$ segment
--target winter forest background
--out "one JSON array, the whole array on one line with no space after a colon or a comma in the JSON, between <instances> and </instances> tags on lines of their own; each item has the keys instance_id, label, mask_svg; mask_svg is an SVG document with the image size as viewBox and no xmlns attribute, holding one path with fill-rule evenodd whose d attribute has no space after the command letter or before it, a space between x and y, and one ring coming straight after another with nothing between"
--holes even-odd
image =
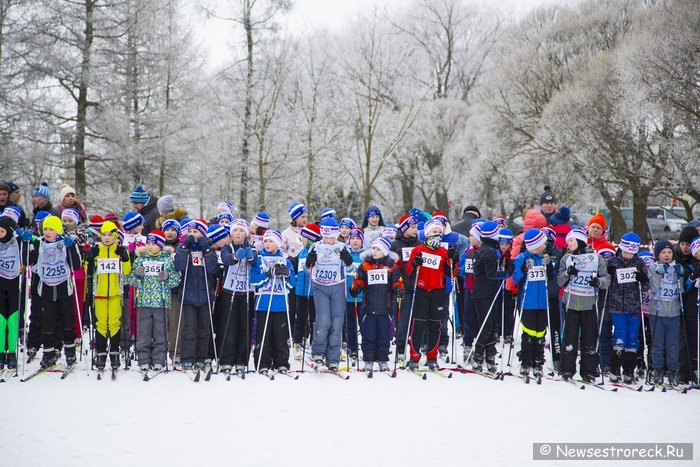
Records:
<instances>
[{"instance_id":1,"label":"winter forest background","mask_svg":"<svg viewBox=\"0 0 700 467\"><path fill-rule=\"evenodd\" d=\"M46 180L56 194L61 183L71 183L92 213L112 210L124 214L134 185L141 182L154 195L171 194L194 215L209 215L221 199L231 199L238 213L248 216L265 209L282 224L287 221L286 209L293 200L305 200L314 214L326 205L357 219L368 204L377 203L391 220L416 205L427 211L441 209L456 217L465 204L477 203L485 214L517 216L526 208L538 204L544 183L551 184L561 203L584 209L592 202L604 203L620 223L618 206L633 206L641 223L647 203L658 197L675 198L690 211L700 199L700 7L697 0L588 0L540 7L518 17L466 0L409 0L364 10L342 27L295 32L283 29L283 18L295 7L292 0L0 0L0 175L21 185L27 202L32 187ZM224 64L210 65L193 29L196 25L215 18L231 28Z\"/></svg>"}]
</instances>

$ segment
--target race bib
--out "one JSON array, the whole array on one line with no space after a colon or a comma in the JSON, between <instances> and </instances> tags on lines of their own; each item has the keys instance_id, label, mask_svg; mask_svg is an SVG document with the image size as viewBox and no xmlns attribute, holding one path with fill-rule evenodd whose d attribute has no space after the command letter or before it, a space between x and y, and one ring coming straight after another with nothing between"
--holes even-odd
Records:
<instances>
[{"instance_id":1,"label":"race bib","mask_svg":"<svg viewBox=\"0 0 700 467\"><path fill-rule=\"evenodd\" d=\"M228 267L224 281L223 286L226 290L236 293L243 293L251 291L249 277L248 264L244 262L240 262Z\"/></svg>"},{"instance_id":2,"label":"race bib","mask_svg":"<svg viewBox=\"0 0 700 467\"><path fill-rule=\"evenodd\" d=\"M413 249L413 247L406 247L401 249L402 251L402 260L405 262L409 260L410 258L411 253Z\"/></svg>"},{"instance_id":3,"label":"race bib","mask_svg":"<svg viewBox=\"0 0 700 467\"><path fill-rule=\"evenodd\" d=\"M35 270L43 282L50 286L55 286L70 279L70 274L67 263L67 252L62 242L48 243L41 241L39 248L39 256Z\"/></svg>"},{"instance_id":4,"label":"race bib","mask_svg":"<svg viewBox=\"0 0 700 467\"><path fill-rule=\"evenodd\" d=\"M281 278L273 277L268 281L266 285L258 290L258 295L264 294L281 295L285 294L284 284L286 281ZM266 271L270 270L275 264L286 264L284 257L274 256L263 256L261 258L263 265L263 269ZM274 284L274 290L273 287L273 282Z\"/></svg>"},{"instance_id":5,"label":"race bib","mask_svg":"<svg viewBox=\"0 0 700 467\"><path fill-rule=\"evenodd\" d=\"M297 272L299 272L300 273L304 271L306 260L306 258L300 258L298 259L298 263Z\"/></svg>"},{"instance_id":6,"label":"race bib","mask_svg":"<svg viewBox=\"0 0 700 467\"><path fill-rule=\"evenodd\" d=\"M156 261L143 261L142 265L144 269L144 276L158 276L163 269L163 263Z\"/></svg>"},{"instance_id":7,"label":"race bib","mask_svg":"<svg viewBox=\"0 0 700 467\"><path fill-rule=\"evenodd\" d=\"M466 258L465 261L465 272L468 274L473 274L474 272L474 267L473 262L474 264L474 259L472 258Z\"/></svg>"},{"instance_id":8,"label":"race bib","mask_svg":"<svg viewBox=\"0 0 700 467\"><path fill-rule=\"evenodd\" d=\"M341 244L325 245L327 244L317 244L315 248L318 259L313 269L312 280L317 283L323 285L334 285L345 281L345 277L341 275L341 271L344 267L339 255L341 251L345 246Z\"/></svg>"},{"instance_id":9,"label":"race bib","mask_svg":"<svg viewBox=\"0 0 700 467\"><path fill-rule=\"evenodd\" d=\"M119 273L120 269L119 265L120 259L118 258L98 258L97 263L97 274L114 274Z\"/></svg>"},{"instance_id":10,"label":"race bib","mask_svg":"<svg viewBox=\"0 0 700 467\"><path fill-rule=\"evenodd\" d=\"M13 279L19 276L20 272L20 250L17 241L13 240L4 244L0 244L0 277L7 279Z\"/></svg>"},{"instance_id":11,"label":"race bib","mask_svg":"<svg viewBox=\"0 0 700 467\"><path fill-rule=\"evenodd\" d=\"M528 271L528 281L537 282L542 281L546 281L546 266L532 266Z\"/></svg>"},{"instance_id":12,"label":"race bib","mask_svg":"<svg viewBox=\"0 0 700 467\"><path fill-rule=\"evenodd\" d=\"M422 252L423 262L422 266L426 267L430 269L438 269L440 265L441 260L440 256Z\"/></svg>"},{"instance_id":13,"label":"race bib","mask_svg":"<svg viewBox=\"0 0 700 467\"><path fill-rule=\"evenodd\" d=\"M623 284L636 282L636 268L621 268L616 270L617 280L618 284Z\"/></svg>"},{"instance_id":14,"label":"race bib","mask_svg":"<svg viewBox=\"0 0 700 467\"><path fill-rule=\"evenodd\" d=\"M667 280L663 280L658 290L657 295L659 301L670 302L674 301L679 299L678 294L679 289L677 280L665 281Z\"/></svg>"},{"instance_id":15,"label":"race bib","mask_svg":"<svg viewBox=\"0 0 700 467\"><path fill-rule=\"evenodd\" d=\"M194 251L192 252L191 253L191 264L194 266L202 266L204 265L203 258L203 253L200 251Z\"/></svg>"},{"instance_id":16,"label":"race bib","mask_svg":"<svg viewBox=\"0 0 700 467\"><path fill-rule=\"evenodd\" d=\"M367 271L367 275L368 279L367 280L368 285L383 284L388 284L388 269L377 269L375 270L371 270Z\"/></svg>"},{"instance_id":17,"label":"race bib","mask_svg":"<svg viewBox=\"0 0 700 467\"><path fill-rule=\"evenodd\" d=\"M569 293L581 296L595 296L595 290L590 284L592 278L596 276L598 267L598 258L597 254L584 254L580 255L572 255L569 264L575 266L578 271L577 275L570 277L568 288Z\"/></svg>"}]
</instances>

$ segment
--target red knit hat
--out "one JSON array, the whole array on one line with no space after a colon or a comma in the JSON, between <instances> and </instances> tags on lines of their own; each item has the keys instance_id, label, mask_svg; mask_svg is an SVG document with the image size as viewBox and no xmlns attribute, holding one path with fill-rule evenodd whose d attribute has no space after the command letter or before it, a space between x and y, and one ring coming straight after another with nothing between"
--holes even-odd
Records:
<instances>
[{"instance_id":1,"label":"red knit hat","mask_svg":"<svg viewBox=\"0 0 700 467\"><path fill-rule=\"evenodd\" d=\"M597 214L593 216L592 216L588 223L589 228L592 224L598 224L604 231L606 228L606 222L604 216L600 213Z\"/></svg>"}]
</instances>

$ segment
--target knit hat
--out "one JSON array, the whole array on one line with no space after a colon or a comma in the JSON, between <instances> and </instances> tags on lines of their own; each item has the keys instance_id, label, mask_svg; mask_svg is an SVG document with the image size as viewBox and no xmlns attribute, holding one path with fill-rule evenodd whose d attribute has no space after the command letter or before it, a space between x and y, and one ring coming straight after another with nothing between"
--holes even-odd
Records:
<instances>
[{"instance_id":1,"label":"knit hat","mask_svg":"<svg viewBox=\"0 0 700 467\"><path fill-rule=\"evenodd\" d=\"M15 206L6 206L2 212L2 216L8 217L14 220L15 223L18 223L21 216L21 212L19 208Z\"/></svg>"},{"instance_id":2,"label":"knit hat","mask_svg":"<svg viewBox=\"0 0 700 467\"><path fill-rule=\"evenodd\" d=\"M369 206L365 214L365 219L366 221L369 217L376 216L377 216L381 218L381 212L378 207L374 206Z\"/></svg>"},{"instance_id":3,"label":"knit hat","mask_svg":"<svg viewBox=\"0 0 700 467\"><path fill-rule=\"evenodd\" d=\"M123 244L124 242L124 233L121 229L117 228L116 233L117 240L118 240L120 244Z\"/></svg>"},{"instance_id":4,"label":"knit hat","mask_svg":"<svg viewBox=\"0 0 700 467\"><path fill-rule=\"evenodd\" d=\"M498 224L494 221L488 221L483 223L480 227L481 234L480 238L496 239L498 238L499 228Z\"/></svg>"},{"instance_id":5,"label":"knit hat","mask_svg":"<svg viewBox=\"0 0 700 467\"><path fill-rule=\"evenodd\" d=\"M657 241L654 245L654 255L657 260L658 260L660 253L665 249L669 249L673 252L673 246L670 241L665 239L662 239ZM620 248L622 249L622 241L620 244Z\"/></svg>"},{"instance_id":6,"label":"knit hat","mask_svg":"<svg viewBox=\"0 0 700 467\"><path fill-rule=\"evenodd\" d=\"M217 221L220 222L223 220L228 220L229 223L233 222L234 219L232 214L229 212L224 211L224 212L219 213L217 216Z\"/></svg>"},{"instance_id":7,"label":"knit hat","mask_svg":"<svg viewBox=\"0 0 700 467\"><path fill-rule=\"evenodd\" d=\"M9 188L9 193L13 193L20 190L18 189L20 189L18 185L11 181L3 181L3 184Z\"/></svg>"},{"instance_id":8,"label":"knit hat","mask_svg":"<svg viewBox=\"0 0 700 467\"><path fill-rule=\"evenodd\" d=\"M188 225L191 221L192 220L188 217L185 217L179 221L180 227L181 232L186 232L188 229Z\"/></svg>"},{"instance_id":9,"label":"knit hat","mask_svg":"<svg viewBox=\"0 0 700 467\"><path fill-rule=\"evenodd\" d=\"M157 208L160 213L167 213L171 212L175 210L175 198L171 195L166 195L159 198L157 202Z\"/></svg>"},{"instance_id":10,"label":"knit hat","mask_svg":"<svg viewBox=\"0 0 700 467\"><path fill-rule=\"evenodd\" d=\"M414 225L417 225L417 221L413 216L407 215L405 215L400 218L398 227L401 233L405 233L408 229Z\"/></svg>"},{"instance_id":11,"label":"knit hat","mask_svg":"<svg viewBox=\"0 0 700 467\"><path fill-rule=\"evenodd\" d=\"M307 208L304 204L297 202L295 203L294 203L288 208L288 212L290 217L292 221L296 220L298 217L309 211L308 210Z\"/></svg>"},{"instance_id":12,"label":"knit hat","mask_svg":"<svg viewBox=\"0 0 700 467\"><path fill-rule=\"evenodd\" d=\"M556 203L556 198L551 190L551 188L548 184L544 186L544 191L541 196L540 199L540 204L542 204L550 202Z\"/></svg>"},{"instance_id":13,"label":"knit hat","mask_svg":"<svg viewBox=\"0 0 700 467\"><path fill-rule=\"evenodd\" d=\"M98 215L95 215L89 218L89 226L91 229L97 233L99 233L103 224L105 221L103 217Z\"/></svg>"},{"instance_id":14,"label":"knit hat","mask_svg":"<svg viewBox=\"0 0 700 467\"><path fill-rule=\"evenodd\" d=\"M229 229L232 236L234 230L239 229L243 230L244 231L246 236L249 235L250 227L249 228L249 223L244 219L236 219L230 224Z\"/></svg>"},{"instance_id":15,"label":"knit hat","mask_svg":"<svg viewBox=\"0 0 700 467\"><path fill-rule=\"evenodd\" d=\"M623 252L630 254L636 254L639 250L640 245L641 241L640 237L634 232L628 232L622 236L619 245L619 249Z\"/></svg>"},{"instance_id":16,"label":"knit hat","mask_svg":"<svg viewBox=\"0 0 700 467\"><path fill-rule=\"evenodd\" d=\"M100 232L104 234L110 233L117 234L118 230L116 224L111 221L106 221L102 224Z\"/></svg>"},{"instance_id":17,"label":"knit hat","mask_svg":"<svg viewBox=\"0 0 700 467\"><path fill-rule=\"evenodd\" d=\"M257 226L268 229L270 225L270 217L267 213L263 212L258 212L254 217L251 223L255 223Z\"/></svg>"},{"instance_id":18,"label":"knit hat","mask_svg":"<svg viewBox=\"0 0 700 467\"><path fill-rule=\"evenodd\" d=\"M481 216L480 210L474 205L466 205L462 212L464 214L470 213L478 218L482 217Z\"/></svg>"},{"instance_id":19,"label":"knit hat","mask_svg":"<svg viewBox=\"0 0 700 467\"><path fill-rule=\"evenodd\" d=\"M354 237L356 237L360 239L363 244L364 242L364 233L362 229L360 228L354 228L349 232L348 239L348 240Z\"/></svg>"},{"instance_id":20,"label":"knit hat","mask_svg":"<svg viewBox=\"0 0 700 467\"><path fill-rule=\"evenodd\" d=\"M162 250L165 245L165 238L164 233L160 230L153 230L149 232L146 238L146 243L152 243L158 245Z\"/></svg>"},{"instance_id":21,"label":"knit hat","mask_svg":"<svg viewBox=\"0 0 700 467\"><path fill-rule=\"evenodd\" d=\"M585 245L587 243L588 239L586 232L583 229L579 228L575 228L570 231L566 236L566 241L568 241L570 237L571 238L582 241Z\"/></svg>"},{"instance_id":22,"label":"knit hat","mask_svg":"<svg viewBox=\"0 0 700 467\"><path fill-rule=\"evenodd\" d=\"M140 203L147 204L150 198L150 195L144 188L142 184L138 184L130 196L130 203Z\"/></svg>"},{"instance_id":23,"label":"knit hat","mask_svg":"<svg viewBox=\"0 0 700 467\"><path fill-rule=\"evenodd\" d=\"M48 228L56 231L59 235L63 235L63 227L61 221L57 216L49 215L43 220L42 227L44 230Z\"/></svg>"},{"instance_id":24,"label":"knit hat","mask_svg":"<svg viewBox=\"0 0 700 467\"><path fill-rule=\"evenodd\" d=\"M354 220L350 218L342 218L339 223L339 227L347 227L351 229L352 229L356 228L356 224Z\"/></svg>"},{"instance_id":25,"label":"knit hat","mask_svg":"<svg viewBox=\"0 0 700 467\"><path fill-rule=\"evenodd\" d=\"M47 211L39 211L35 216L34 221L36 224L37 228L41 228L42 222L51 214Z\"/></svg>"},{"instance_id":26,"label":"knit hat","mask_svg":"<svg viewBox=\"0 0 700 467\"><path fill-rule=\"evenodd\" d=\"M605 259L615 256L615 250L608 246L604 246L606 247L601 248L597 251L599 255L603 257Z\"/></svg>"},{"instance_id":27,"label":"knit hat","mask_svg":"<svg viewBox=\"0 0 700 467\"><path fill-rule=\"evenodd\" d=\"M481 240L481 232L480 227L483 222L472 222L472 226L469 232L469 235Z\"/></svg>"},{"instance_id":28,"label":"knit hat","mask_svg":"<svg viewBox=\"0 0 700 467\"><path fill-rule=\"evenodd\" d=\"M144 217L136 211L131 211L126 214L123 219L122 224L124 230L128 232L136 228L144 223Z\"/></svg>"},{"instance_id":29,"label":"knit hat","mask_svg":"<svg viewBox=\"0 0 700 467\"><path fill-rule=\"evenodd\" d=\"M510 243L512 242L514 237L512 231L506 228L502 228L498 233L498 237L499 243Z\"/></svg>"},{"instance_id":30,"label":"knit hat","mask_svg":"<svg viewBox=\"0 0 700 467\"><path fill-rule=\"evenodd\" d=\"M565 224L569 223L570 219L570 209L565 206L561 206L558 211L557 211L549 217L549 222L553 225L558 225Z\"/></svg>"},{"instance_id":31,"label":"knit hat","mask_svg":"<svg viewBox=\"0 0 700 467\"><path fill-rule=\"evenodd\" d=\"M418 208L413 207L409 212L409 215L415 219L417 224L418 223L423 223L429 219L430 217L428 214Z\"/></svg>"},{"instance_id":32,"label":"knit hat","mask_svg":"<svg viewBox=\"0 0 700 467\"><path fill-rule=\"evenodd\" d=\"M331 208L327 207L321 211L320 216L320 220L323 221L324 219L331 218L336 218L337 214L335 210Z\"/></svg>"},{"instance_id":33,"label":"knit hat","mask_svg":"<svg viewBox=\"0 0 700 467\"><path fill-rule=\"evenodd\" d=\"M545 234L539 229L535 228L530 228L524 235L523 239L525 244L528 251L532 251L546 244L547 239Z\"/></svg>"},{"instance_id":34,"label":"knit hat","mask_svg":"<svg viewBox=\"0 0 700 467\"><path fill-rule=\"evenodd\" d=\"M424 232L426 237L436 228L440 228L442 232L444 227L442 223L439 219L433 218L432 218L426 222L423 229Z\"/></svg>"},{"instance_id":35,"label":"knit hat","mask_svg":"<svg viewBox=\"0 0 700 467\"><path fill-rule=\"evenodd\" d=\"M444 213L440 211L436 211L433 215L432 218L436 219L437 220L445 227L449 224L448 219L445 213Z\"/></svg>"},{"instance_id":36,"label":"knit hat","mask_svg":"<svg viewBox=\"0 0 700 467\"><path fill-rule=\"evenodd\" d=\"M70 207L64 209L61 214L61 219L68 219L73 220L74 224L79 224L80 222L80 214L78 210L74 208Z\"/></svg>"},{"instance_id":37,"label":"knit hat","mask_svg":"<svg viewBox=\"0 0 700 467\"><path fill-rule=\"evenodd\" d=\"M323 219L320 224L320 228L321 236L325 238L334 238L338 236L339 232L339 227L337 222L334 217L328 217Z\"/></svg>"},{"instance_id":38,"label":"knit hat","mask_svg":"<svg viewBox=\"0 0 700 467\"><path fill-rule=\"evenodd\" d=\"M495 222L502 228L506 228L507 226L507 220L505 217L501 216L497 216L492 220Z\"/></svg>"},{"instance_id":39,"label":"knit hat","mask_svg":"<svg viewBox=\"0 0 700 467\"><path fill-rule=\"evenodd\" d=\"M205 220L201 219L195 219L190 221L187 225L187 230L195 229L199 231L202 235L206 236L207 234L207 224Z\"/></svg>"},{"instance_id":40,"label":"knit hat","mask_svg":"<svg viewBox=\"0 0 700 467\"><path fill-rule=\"evenodd\" d=\"M372 247L375 248L379 249L384 255L384 256L388 255L391 248L392 244L390 240L384 237L380 237L376 239L372 242Z\"/></svg>"},{"instance_id":41,"label":"knit hat","mask_svg":"<svg viewBox=\"0 0 700 467\"><path fill-rule=\"evenodd\" d=\"M321 238L320 228L318 224L308 224L303 227L301 232L301 236L310 241L315 242L320 241L322 237Z\"/></svg>"},{"instance_id":42,"label":"knit hat","mask_svg":"<svg viewBox=\"0 0 700 467\"><path fill-rule=\"evenodd\" d=\"M109 212L105 214L104 219L106 221L111 221L115 223L116 224L118 224L118 217L115 213L111 212Z\"/></svg>"},{"instance_id":43,"label":"knit hat","mask_svg":"<svg viewBox=\"0 0 700 467\"><path fill-rule=\"evenodd\" d=\"M76 195L76 191L71 187L69 185L65 184L64 186L63 184L60 190L61 201L69 194L71 194Z\"/></svg>"},{"instance_id":44,"label":"knit hat","mask_svg":"<svg viewBox=\"0 0 700 467\"><path fill-rule=\"evenodd\" d=\"M4 237L0 238L0 243L8 243L14 236L14 234L17 229L17 224L13 219L8 216L0 215L0 228L3 228L6 232Z\"/></svg>"},{"instance_id":45,"label":"knit hat","mask_svg":"<svg viewBox=\"0 0 700 467\"><path fill-rule=\"evenodd\" d=\"M397 234L398 230L397 226L393 225L388 225L383 228L382 232L382 236L390 238L390 239L395 238L396 234Z\"/></svg>"},{"instance_id":46,"label":"knit hat","mask_svg":"<svg viewBox=\"0 0 700 467\"><path fill-rule=\"evenodd\" d=\"M263 237L263 241L267 239L274 241L278 248L281 248L283 244L283 239L281 233L278 231L273 229L269 229L264 233Z\"/></svg>"},{"instance_id":47,"label":"knit hat","mask_svg":"<svg viewBox=\"0 0 700 467\"><path fill-rule=\"evenodd\" d=\"M691 243L698 235L698 231L695 227L687 226L681 230L679 237L679 242Z\"/></svg>"},{"instance_id":48,"label":"knit hat","mask_svg":"<svg viewBox=\"0 0 700 467\"><path fill-rule=\"evenodd\" d=\"M174 219L166 219L162 224L161 228L163 232L164 232L171 229L175 231L179 235L181 231L181 227L178 221Z\"/></svg>"},{"instance_id":49,"label":"knit hat","mask_svg":"<svg viewBox=\"0 0 700 467\"><path fill-rule=\"evenodd\" d=\"M42 182L41 184L32 191L32 196L36 196L41 197L47 200L51 199L50 198L50 190L47 183L46 182Z\"/></svg>"},{"instance_id":50,"label":"knit hat","mask_svg":"<svg viewBox=\"0 0 700 467\"><path fill-rule=\"evenodd\" d=\"M548 241L550 241L554 242L556 239L556 234L552 228L546 226L541 228L542 232L544 233L547 238Z\"/></svg>"},{"instance_id":51,"label":"knit hat","mask_svg":"<svg viewBox=\"0 0 700 467\"><path fill-rule=\"evenodd\" d=\"M232 213L233 211L233 204L228 201L221 201L217 206L217 211L220 212L225 212Z\"/></svg>"},{"instance_id":52,"label":"knit hat","mask_svg":"<svg viewBox=\"0 0 700 467\"><path fill-rule=\"evenodd\" d=\"M646 267L650 267L653 263L654 262L654 258L653 254L649 251L645 249L646 250L641 250L638 254L639 258L642 259Z\"/></svg>"},{"instance_id":53,"label":"knit hat","mask_svg":"<svg viewBox=\"0 0 700 467\"><path fill-rule=\"evenodd\" d=\"M212 245L223 239L227 238L229 235L228 229L220 225L216 224L210 226L207 230L206 236L208 237L212 244Z\"/></svg>"},{"instance_id":54,"label":"knit hat","mask_svg":"<svg viewBox=\"0 0 700 467\"><path fill-rule=\"evenodd\" d=\"M606 224L605 217L600 213L593 215L589 220L588 223L589 228L592 224L598 224L604 231L606 228Z\"/></svg>"},{"instance_id":55,"label":"knit hat","mask_svg":"<svg viewBox=\"0 0 700 467\"><path fill-rule=\"evenodd\" d=\"M691 250L691 254L695 257L700 250L700 236L696 237L691 243L691 247L690 245Z\"/></svg>"}]
</instances>

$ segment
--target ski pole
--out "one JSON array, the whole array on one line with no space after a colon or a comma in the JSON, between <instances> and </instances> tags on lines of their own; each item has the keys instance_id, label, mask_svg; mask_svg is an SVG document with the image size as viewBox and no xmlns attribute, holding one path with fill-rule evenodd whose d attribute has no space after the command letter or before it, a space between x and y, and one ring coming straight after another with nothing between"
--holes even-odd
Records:
<instances>
[{"instance_id":1,"label":"ski pole","mask_svg":"<svg viewBox=\"0 0 700 467\"><path fill-rule=\"evenodd\" d=\"M287 282L285 277L282 277L282 283L285 301L285 312L287 320L289 338L290 344L291 342L293 346L293 338L291 328L291 324L289 304L288 300L287 291Z\"/></svg>"},{"instance_id":2,"label":"ski pole","mask_svg":"<svg viewBox=\"0 0 700 467\"><path fill-rule=\"evenodd\" d=\"M259 346L259 353L256 367L256 371L260 371L260 365L263 353L264 346L269 319L270 315L276 276L272 275L272 285L270 293L265 321L261 342L255 344Z\"/></svg>"},{"instance_id":3,"label":"ski pole","mask_svg":"<svg viewBox=\"0 0 700 467\"><path fill-rule=\"evenodd\" d=\"M309 332L310 322L310 304L311 282L311 278L313 266L309 267L309 272L306 278L308 282L306 306L306 317L302 337L303 341L302 356L302 361L301 372L304 373L305 360L307 337L307 332Z\"/></svg>"},{"instance_id":4,"label":"ski pole","mask_svg":"<svg viewBox=\"0 0 700 467\"><path fill-rule=\"evenodd\" d=\"M411 358L410 352L411 348L409 341L410 332L412 327L411 323L412 319L414 305L418 279L421 266L419 265L416 269L416 273L413 290L408 320L408 324L407 328L406 337L404 343L405 346L408 346L409 350L409 358ZM392 377L396 377L397 362L398 358L395 358L395 367L393 372Z\"/></svg>"},{"instance_id":5,"label":"ski pole","mask_svg":"<svg viewBox=\"0 0 700 467\"><path fill-rule=\"evenodd\" d=\"M501 284L494 297L481 325L479 330L473 342L473 344L469 354L468 353L467 362L469 362L473 354L478 341L485 327L497 299L503 287L503 281L501 281Z\"/></svg>"},{"instance_id":6,"label":"ski pole","mask_svg":"<svg viewBox=\"0 0 700 467\"><path fill-rule=\"evenodd\" d=\"M214 357L217 362L217 375L219 366L218 355L214 335L214 331L212 311L212 302L210 296L208 280L208 273L206 270L206 263L203 262L203 269L204 274L205 286L207 298L208 313L210 324L211 336L214 353Z\"/></svg>"},{"instance_id":7,"label":"ski pole","mask_svg":"<svg viewBox=\"0 0 700 467\"><path fill-rule=\"evenodd\" d=\"M24 246L25 252L24 278L24 305L23 309L24 315L23 350L26 357L27 353L28 318L29 304L31 288L30 289L31 269L29 263L29 250L30 242L22 242ZM24 358L22 360L22 376L25 376L26 364L26 358Z\"/></svg>"},{"instance_id":8,"label":"ski pole","mask_svg":"<svg viewBox=\"0 0 700 467\"><path fill-rule=\"evenodd\" d=\"M72 262L72 258L69 251L67 254L71 270L71 276L70 274L73 290L73 294L76 308L78 311L78 317L80 330L81 340L81 348L84 342L84 334L82 324L82 317L79 309L79 305L77 295L77 291L75 279L74 274L74 270ZM89 369L87 359L82 359L85 363L86 372L89 377ZM81 349L81 356L82 354L82 347ZM75 346L75 340L73 344Z\"/></svg>"},{"instance_id":9,"label":"ski pole","mask_svg":"<svg viewBox=\"0 0 700 467\"><path fill-rule=\"evenodd\" d=\"M173 370L177 370L176 363L176 358L179 340L181 325L183 311L183 307L186 291L186 286L187 282L188 272L190 261L190 253L188 249L187 257L187 261L185 269L185 274L180 296L181 297L180 304L180 308L178 320L178 324L176 333L175 344L173 351Z\"/></svg>"},{"instance_id":10,"label":"ski pole","mask_svg":"<svg viewBox=\"0 0 700 467\"><path fill-rule=\"evenodd\" d=\"M505 289L504 285L506 280L504 279L501 284L501 341L500 364L500 371L502 375L504 373L504 367L503 363L504 359L505 341Z\"/></svg>"},{"instance_id":11,"label":"ski pole","mask_svg":"<svg viewBox=\"0 0 700 467\"><path fill-rule=\"evenodd\" d=\"M522 297L520 305L520 309L518 315L520 316L516 316L516 321L514 324L514 335L513 348L516 344L517 335L520 334L520 328L522 325L522 321L524 309L525 300L529 282L529 275L527 273L525 283L523 289ZM511 367L511 356L509 353L509 361L508 366ZM515 331L516 327L518 328L518 332ZM522 347L522 341L521 344Z\"/></svg>"}]
</instances>

